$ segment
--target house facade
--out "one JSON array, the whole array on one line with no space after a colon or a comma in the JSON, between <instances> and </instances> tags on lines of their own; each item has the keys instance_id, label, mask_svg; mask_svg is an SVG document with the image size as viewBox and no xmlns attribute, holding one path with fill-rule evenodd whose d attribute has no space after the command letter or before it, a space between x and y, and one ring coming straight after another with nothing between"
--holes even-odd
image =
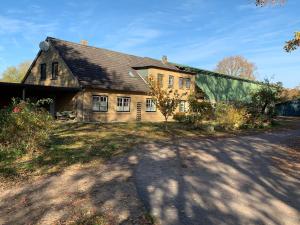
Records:
<instances>
[{"instance_id":1,"label":"house facade","mask_svg":"<svg viewBox=\"0 0 300 225\"><path fill-rule=\"evenodd\" d=\"M48 37L45 41L41 43L41 48L29 69L22 83L25 84L51 87L78 88L77 93L65 93L58 96L53 95L55 112L68 111L73 111L76 115L77 119L83 121L116 122L141 121L148 121L155 122L164 120L164 118L155 105L148 93L150 92L147 80L151 76L154 81L159 83L162 88L178 90L179 94L185 94L182 98L177 111L182 112L186 112L188 107L187 100L188 96L195 91L195 73L182 70L167 61L165 56L161 61L146 57L140 57L104 49L66 41Z\"/></svg>"}]
</instances>

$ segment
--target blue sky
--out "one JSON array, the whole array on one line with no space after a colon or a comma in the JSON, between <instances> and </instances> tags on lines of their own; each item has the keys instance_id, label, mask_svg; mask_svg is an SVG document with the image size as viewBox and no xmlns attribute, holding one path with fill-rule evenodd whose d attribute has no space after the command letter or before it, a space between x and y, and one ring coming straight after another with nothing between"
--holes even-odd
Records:
<instances>
[{"instance_id":1,"label":"blue sky","mask_svg":"<svg viewBox=\"0 0 300 225\"><path fill-rule=\"evenodd\" d=\"M300 84L300 50L288 54L283 51L284 42L293 37L293 31L300 31L300 0L288 0L286 5L282 6L260 8L256 7L253 0L208 0L152 0L88 1L34 1L24 0L22 1L1 1L0 16L0 74L8 65L16 65L25 60L32 60L38 52L38 43L47 36L51 36L76 42L82 39L88 40L90 45L107 48L137 55L159 58L163 55L167 55L170 61L186 64L210 70L214 69L218 61L226 56L237 55L242 55L257 65L258 78L274 77L274 81L282 81L285 87L293 87Z\"/></svg>"}]
</instances>

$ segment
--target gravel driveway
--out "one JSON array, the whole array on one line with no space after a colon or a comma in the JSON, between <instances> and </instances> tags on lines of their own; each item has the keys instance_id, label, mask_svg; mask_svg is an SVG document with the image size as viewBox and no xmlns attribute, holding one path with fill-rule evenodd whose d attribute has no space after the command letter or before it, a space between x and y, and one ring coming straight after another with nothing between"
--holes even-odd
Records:
<instances>
[{"instance_id":1,"label":"gravel driveway","mask_svg":"<svg viewBox=\"0 0 300 225\"><path fill-rule=\"evenodd\" d=\"M145 145L139 155L139 162L134 171L134 178L139 196L150 212L159 220L162 225L190 224L197 225L203 224L207 225L212 224L244 224L293 225L300 224L300 177L284 174L275 167L271 158L273 156L279 156L281 145L279 144L292 136L300 138L300 130L230 138L212 138L183 141L177 140L171 143L160 144L154 143Z\"/></svg>"}]
</instances>

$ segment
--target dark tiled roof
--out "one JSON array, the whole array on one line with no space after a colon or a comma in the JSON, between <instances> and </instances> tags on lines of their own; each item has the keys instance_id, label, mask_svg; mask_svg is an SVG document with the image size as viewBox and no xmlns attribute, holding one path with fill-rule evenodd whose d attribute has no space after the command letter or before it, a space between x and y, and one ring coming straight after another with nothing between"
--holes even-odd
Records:
<instances>
[{"instance_id":1,"label":"dark tiled roof","mask_svg":"<svg viewBox=\"0 0 300 225\"><path fill-rule=\"evenodd\" d=\"M134 68L151 66L156 67L173 70L180 71L176 66L168 63L164 65L161 61L145 57L140 57L104 49L79 44L48 37L47 39L58 51L72 72L83 86L88 86L106 89L128 91L145 92L149 91L148 86L140 76L139 76Z\"/></svg>"}]
</instances>

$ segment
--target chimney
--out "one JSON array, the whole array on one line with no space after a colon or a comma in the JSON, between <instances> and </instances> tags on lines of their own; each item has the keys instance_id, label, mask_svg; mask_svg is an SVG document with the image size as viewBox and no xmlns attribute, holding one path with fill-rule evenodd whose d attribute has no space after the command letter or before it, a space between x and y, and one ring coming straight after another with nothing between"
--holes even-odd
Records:
<instances>
[{"instance_id":1,"label":"chimney","mask_svg":"<svg viewBox=\"0 0 300 225\"><path fill-rule=\"evenodd\" d=\"M163 55L165 56L162 56L162 62L163 64L167 64L168 63L168 59L167 56Z\"/></svg>"},{"instance_id":2,"label":"chimney","mask_svg":"<svg viewBox=\"0 0 300 225\"><path fill-rule=\"evenodd\" d=\"M88 45L88 41L86 40L82 40L81 39L80 44L87 46Z\"/></svg>"}]
</instances>

